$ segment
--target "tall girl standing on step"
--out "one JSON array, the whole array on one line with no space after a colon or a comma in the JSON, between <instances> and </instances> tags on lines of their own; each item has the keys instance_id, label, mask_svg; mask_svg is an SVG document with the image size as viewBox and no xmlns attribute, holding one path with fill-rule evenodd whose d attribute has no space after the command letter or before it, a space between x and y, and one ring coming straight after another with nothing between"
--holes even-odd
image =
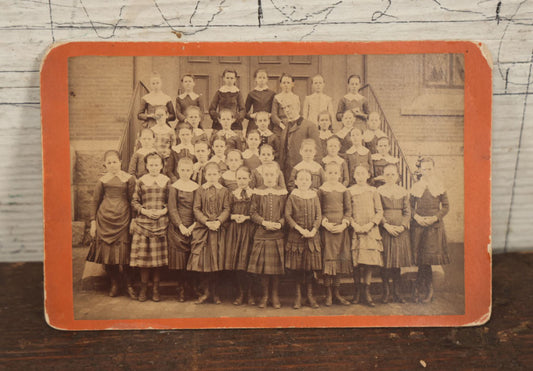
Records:
<instances>
[{"instance_id":1,"label":"tall girl standing on step","mask_svg":"<svg viewBox=\"0 0 533 371\"><path fill-rule=\"evenodd\" d=\"M138 115L138 119L143 121L142 127L150 128L156 125L156 121L162 114L156 114L156 109L160 107L164 108L166 114L165 121L170 128L170 123L176 119L176 115L171 98L162 91L162 81L160 75L155 72L151 75L150 82L150 92L142 97L141 102L141 109Z\"/></svg>"}]
</instances>

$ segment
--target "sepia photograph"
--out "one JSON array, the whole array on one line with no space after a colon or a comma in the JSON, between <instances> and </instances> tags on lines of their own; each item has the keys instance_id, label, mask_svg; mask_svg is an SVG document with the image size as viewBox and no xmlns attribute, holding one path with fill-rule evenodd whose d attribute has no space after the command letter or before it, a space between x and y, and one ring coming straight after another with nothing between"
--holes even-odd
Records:
<instances>
[{"instance_id":1,"label":"sepia photograph","mask_svg":"<svg viewBox=\"0 0 533 371\"><path fill-rule=\"evenodd\" d=\"M257 55L251 50L247 55L113 56L83 55L68 58L68 107L71 185L73 319L78 320L111 320L181 318L329 316L433 316L465 314L465 243L464 148L465 72L464 53L409 54Z\"/></svg>"}]
</instances>

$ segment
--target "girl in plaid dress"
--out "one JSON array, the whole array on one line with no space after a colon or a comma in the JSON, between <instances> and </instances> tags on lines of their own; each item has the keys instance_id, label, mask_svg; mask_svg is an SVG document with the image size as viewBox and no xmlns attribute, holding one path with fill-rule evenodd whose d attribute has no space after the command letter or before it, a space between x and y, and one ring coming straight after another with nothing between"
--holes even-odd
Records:
<instances>
[{"instance_id":1,"label":"girl in plaid dress","mask_svg":"<svg viewBox=\"0 0 533 371\"><path fill-rule=\"evenodd\" d=\"M178 287L178 301L183 302L185 294L185 272L191 246L191 236L196 224L193 213L193 203L194 195L199 186L190 179L193 171L193 161L187 157L183 157L178 161L177 172L180 178L169 187L169 195L168 206L170 222L168 232L169 270L177 271Z\"/></svg>"},{"instance_id":2,"label":"girl in plaid dress","mask_svg":"<svg viewBox=\"0 0 533 371\"><path fill-rule=\"evenodd\" d=\"M294 189L288 197L285 207L285 218L290 228L289 230L285 252L285 267L295 273L296 279L296 294L293 308L298 310L301 306L301 284L307 283L307 296L309 303L312 308L318 308L319 306L313 296L313 272L322 270L321 247L320 237L318 233L322 218L319 198L315 190L310 188L311 184L311 171L304 169L297 172L295 183L298 188Z\"/></svg>"},{"instance_id":3,"label":"girl in plaid dress","mask_svg":"<svg viewBox=\"0 0 533 371\"><path fill-rule=\"evenodd\" d=\"M200 286L203 290L203 294L197 299L196 304L203 304L211 295L215 304L221 304L220 299L216 291L216 272L223 270L222 260L225 249L225 230L223 226L230 215L229 191L219 183L220 169L216 163L211 162L205 165L205 175L206 181L195 193L193 205L193 210L197 225L192 233L191 252L187 265L187 270L199 272L200 280Z\"/></svg>"},{"instance_id":4,"label":"girl in plaid dress","mask_svg":"<svg viewBox=\"0 0 533 371\"><path fill-rule=\"evenodd\" d=\"M277 309L281 308L278 292L279 282L279 275L284 274L284 238L283 227L285 223L284 212L287 190L277 185L277 181L279 174L279 167L275 164L270 164L265 166L263 173L264 185L254 190L250 212L252 221L258 225L254 234L252 249L248 266L248 272L260 275L263 294L258 306L263 309L267 304L269 297L269 284L272 283L272 306Z\"/></svg>"},{"instance_id":5,"label":"girl in plaid dress","mask_svg":"<svg viewBox=\"0 0 533 371\"><path fill-rule=\"evenodd\" d=\"M138 299L142 302L147 300L147 288L150 272L153 272L153 284L152 301L160 301L159 287L160 277L160 267L168 265L167 238L167 229L168 225L167 206L169 178L161 173L163 166L163 161L160 155L154 152L145 156L146 167L149 173L140 178L137 182L133 196L132 205L138 216L132 223L133 238L131 248L130 263L131 267L139 267L141 272L141 288Z\"/></svg>"},{"instance_id":6,"label":"girl in plaid dress","mask_svg":"<svg viewBox=\"0 0 533 371\"><path fill-rule=\"evenodd\" d=\"M126 274L127 288L130 297L136 300L136 294L132 285L130 271L128 266L130 255L130 238L128 230L131 215L130 204L135 185L135 177L121 170L121 162L117 151L111 150L104 153L104 165L107 173L99 179L95 188L91 215L90 234L93 239L87 258L88 261L104 264L104 268L111 278L111 285L109 296L114 297L118 295L121 272Z\"/></svg>"}]
</instances>

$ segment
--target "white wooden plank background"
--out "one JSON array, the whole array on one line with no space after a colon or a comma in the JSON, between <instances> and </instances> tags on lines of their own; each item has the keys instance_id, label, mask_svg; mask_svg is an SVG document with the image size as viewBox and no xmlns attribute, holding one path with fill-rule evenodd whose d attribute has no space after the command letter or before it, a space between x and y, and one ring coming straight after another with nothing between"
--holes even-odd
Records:
<instances>
[{"instance_id":1,"label":"white wooden plank background","mask_svg":"<svg viewBox=\"0 0 533 371\"><path fill-rule=\"evenodd\" d=\"M442 39L476 40L485 43L491 51L494 63L493 148L493 247L496 252L532 249L531 234L533 199L533 117L531 77L533 46L533 0L509 1L483 0L466 2L458 0L361 0L357 1L223 0L155 0L151 1L129 0L108 1L98 0L2 0L0 18L0 105L2 114L0 146L0 261L42 261L42 211L39 85L39 65L48 47L54 42L90 40L135 41L179 41L172 30L182 32L181 41L295 41L437 40Z\"/></svg>"}]
</instances>

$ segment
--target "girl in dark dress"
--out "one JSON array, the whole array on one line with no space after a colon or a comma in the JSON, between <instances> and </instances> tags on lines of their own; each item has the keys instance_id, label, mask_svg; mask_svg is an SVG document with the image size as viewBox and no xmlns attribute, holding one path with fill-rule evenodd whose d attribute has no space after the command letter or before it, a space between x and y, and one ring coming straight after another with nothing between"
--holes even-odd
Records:
<instances>
[{"instance_id":1,"label":"girl in dark dress","mask_svg":"<svg viewBox=\"0 0 533 371\"><path fill-rule=\"evenodd\" d=\"M340 171L339 177L338 181L344 185L344 186L348 186L350 180L350 176L347 163L343 157L339 156L339 152L341 145L339 140L337 136L333 136L328 138L326 142L325 151L326 155L322 158L320 162L321 166L325 169L326 165L333 162L339 167Z\"/></svg>"},{"instance_id":2,"label":"girl in dark dress","mask_svg":"<svg viewBox=\"0 0 533 371\"><path fill-rule=\"evenodd\" d=\"M342 114L342 118L341 122L343 127L333 134L338 137L341 143L341 148L339 152L344 155L348 149L352 146L351 135L351 130L354 128L355 116L352 111L348 110Z\"/></svg>"},{"instance_id":3,"label":"girl in dark dress","mask_svg":"<svg viewBox=\"0 0 533 371\"><path fill-rule=\"evenodd\" d=\"M132 156L129 163L128 172L133 175L137 179L146 174L147 172L145 165L144 158L148 153L155 151L155 135L152 130L147 128L142 128L139 134L139 139L140 147Z\"/></svg>"},{"instance_id":4,"label":"girl in dark dress","mask_svg":"<svg viewBox=\"0 0 533 371\"><path fill-rule=\"evenodd\" d=\"M395 157L390 154L390 139L387 137L382 137L377 140L377 153L371 154L372 164L372 175L373 173L372 185L378 187L385 183L383 176L384 167L390 164L398 166L399 162L399 158Z\"/></svg>"},{"instance_id":5,"label":"girl in dark dress","mask_svg":"<svg viewBox=\"0 0 533 371\"><path fill-rule=\"evenodd\" d=\"M318 114L317 120L319 132L319 136L321 144L321 153L325 154L327 153L326 144L327 140L333 135L332 130L332 117L328 111L323 111Z\"/></svg>"},{"instance_id":6,"label":"girl in dark dress","mask_svg":"<svg viewBox=\"0 0 533 371\"><path fill-rule=\"evenodd\" d=\"M350 111L354 114L356 120L354 125L364 132L367 127L366 123L368 118L369 110L367 99L359 93L361 86L361 78L357 75L350 75L347 80L348 84L347 88L348 92L339 102L337 113L337 120L341 120L345 112Z\"/></svg>"},{"instance_id":7,"label":"girl in dark dress","mask_svg":"<svg viewBox=\"0 0 533 371\"><path fill-rule=\"evenodd\" d=\"M128 293L132 299L136 299L136 294L133 287L129 268L130 258L130 241L129 228L131 212L130 205L135 185L135 177L121 170L121 163L118 151L110 150L104 154L104 165L107 171L97 182L94 193L91 214L90 234L93 239L87 257L87 261L103 264L106 271L110 277L111 285L109 296L114 297L119 294L119 284L121 273L125 273Z\"/></svg>"},{"instance_id":8,"label":"girl in dark dress","mask_svg":"<svg viewBox=\"0 0 533 371\"><path fill-rule=\"evenodd\" d=\"M380 129L381 123L381 118L378 112L374 111L369 114L367 125L368 125L368 129L364 131L363 136L364 145L369 149L372 154L377 153L377 142L379 138L388 136Z\"/></svg>"},{"instance_id":9,"label":"girl in dark dress","mask_svg":"<svg viewBox=\"0 0 533 371\"><path fill-rule=\"evenodd\" d=\"M246 150L244 150L242 154L244 165L252 171L261 165L261 161L259 157L259 148L261 143L261 139L258 130L250 130L247 135L246 142L247 146Z\"/></svg>"},{"instance_id":10,"label":"girl in dark dress","mask_svg":"<svg viewBox=\"0 0 533 371\"><path fill-rule=\"evenodd\" d=\"M351 212L351 197L349 192L345 186L338 181L340 173L340 168L338 164L334 162L329 162L325 167L325 182L319 189L318 193L321 202L322 218L322 229L323 263L324 267L323 272L325 276L324 282L327 289L326 302L326 306L332 306L333 296L338 303L349 306L349 302L340 294L340 282L339 275L352 273L350 242L349 234L347 228L350 224Z\"/></svg>"},{"instance_id":11,"label":"girl in dark dress","mask_svg":"<svg viewBox=\"0 0 533 371\"><path fill-rule=\"evenodd\" d=\"M262 69L257 69L254 74L254 78L257 86L251 91L249 93L246 99L245 106L246 118L249 120L246 129L246 134L253 130L258 128L255 122L257 113L262 111L270 113L272 109L273 100L276 93L268 87L268 75L266 70Z\"/></svg>"},{"instance_id":12,"label":"girl in dark dress","mask_svg":"<svg viewBox=\"0 0 533 371\"><path fill-rule=\"evenodd\" d=\"M371 178L373 173L371 154L370 150L362 145L362 131L358 128L353 128L350 133L351 143L352 141L352 146L346 151L345 156L348 168L349 174L353 175L356 167L361 165L366 167L369 170ZM348 185L353 185L355 181L352 176Z\"/></svg>"},{"instance_id":13,"label":"girl in dark dress","mask_svg":"<svg viewBox=\"0 0 533 371\"><path fill-rule=\"evenodd\" d=\"M235 121L230 128L233 130L242 130L242 121L244 117L245 111L243 99L240 90L236 87L237 73L235 70L225 69L222 75L223 85L215 94L209 107L209 113L213 121L212 129L216 130L220 130L222 127L219 121L219 112L223 109L229 109L233 114Z\"/></svg>"},{"instance_id":14,"label":"girl in dark dress","mask_svg":"<svg viewBox=\"0 0 533 371\"><path fill-rule=\"evenodd\" d=\"M308 169L298 170L295 181L296 188L289 194L285 207L285 219L289 227L285 252L285 267L293 273L296 282L296 290L293 308L298 310L301 306L301 284L307 284L307 298L311 307L315 309L319 307L313 295L313 273L322 270L321 243L318 231L322 220L320 202L316 190L311 188L311 173Z\"/></svg>"},{"instance_id":15,"label":"girl in dark dress","mask_svg":"<svg viewBox=\"0 0 533 371\"><path fill-rule=\"evenodd\" d=\"M206 181L195 193L193 205L193 210L197 225L192 234L191 251L186 270L198 272L201 279L200 285L204 293L197 299L196 304L203 304L208 298L212 297L215 304L221 303L217 290L217 272L222 271L222 258L225 248L225 231L224 224L230 215L229 191L218 182L220 175L220 170L216 163L208 163L205 167L205 177Z\"/></svg>"},{"instance_id":16,"label":"girl in dark dress","mask_svg":"<svg viewBox=\"0 0 533 371\"><path fill-rule=\"evenodd\" d=\"M269 129L270 119L270 114L263 111L259 111L256 115L255 121L257 126L257 130L260 136L260 146L267 144L273 147L274 155L274 160L278 160L279 156L280 144L280 137Z\"/></svg>"},{"instance_id":17,"label":"girl in dark dress","mask_svg":"<svg viewBox=\"0 0 533 371\"><path fill-rule=\"evenodd\" d=\"M202 95L194 92L195 83L193 74L184 74L181 80L183 90L182 93L177 95L176 102L176 115L179 123L183 123L186 119L186 112L187 108L191 106L195 106L199 108L202 113L204 112L204 103Z\"/></svg>"},{"instance_id":18,"label":"girl in dark dress","mask_svg":"<svg viewBox=\"0 0 533 371\"><path fill-rule=\"evenodd\" d=\"M392 277L393 284L392 297L394 302L404 303L400 293L401 268L412 266L413 264L409 231L409 227L411 215L408 192L404 188L397 184L398 178L398 171L395 165L390 164L385 166L383 175L385 184L378 188L383 208L383 219L380 226L384 251L383 250L384 265L382 272L383 289L384 294L383 299L383 304L389 301L390 291L389 281Z\"/></svg>"},{"instance_id":19,"label":"girl in dark dress","mask_svg":"<svg viewBox=\"0 0 533 371\"><path fill-rule=\"evenodd\" d=\"M250 187L251 173L247 167L240 167L236 173L237 188L230 195L231 212L230 221L227 231L226 246L224 264L224 269L234 271L237 281L239 294L232 304L239 305L243 303L245 291L247 293L248 305L256 305L251 291L252 287L252 279L246 271L248 267L253 233L255 228L250 217L250 210L253 191Z\"/></svg>"},{"instance_id":20,"label":"girl in dark dress","mask_svg":"<svg viewBox=\"0 0 533 371\"><path fill-rule=\"evenodd\" d=\"M190 179L193 171L193 162L189 157L184 157L179 160L177 167L177 172L179 177L169 188L168 212L170 221L168 229L168 268L172 271L176 271L178 286L177 290L178 294L178 301L183 302L185 297L185 273L191 246L191 239L192 233L196 225L193 212L193 205L194 195L199 185Z\"/></svg>"},{"instance_id":21,"label":"girl in dark dress","mask_svg":"<svg viewBox=\"0 0 533 371\"><path fill-rule=\"evenodd\" d=\"M411 239L415 263L418 267L418 273L415 288L414 299L423 303L428 303L433 299L432 265L441 265L450 263L448 252L446 235L444 227L443 218L449 211L449 203L446 191L434 174L434 160L429 157L423 157L417 164L420 169L421 179L411 188L411 207L412 211L411 232Z\"/></svg>"},{"instance_id":22,"label":"girl in dark dress","mask_svg":"<svg viewBox=\"0 0 533 371\"><path fill-rule=\"evenodd\" d=\"M231 192L238 188L237 179L237 171L243 164L243 160L241 152L235 149L228 150L226 157L226 165L228 169L222 173L220 180L221 184L225 187Z\"/></svg>"}]
</instances>

